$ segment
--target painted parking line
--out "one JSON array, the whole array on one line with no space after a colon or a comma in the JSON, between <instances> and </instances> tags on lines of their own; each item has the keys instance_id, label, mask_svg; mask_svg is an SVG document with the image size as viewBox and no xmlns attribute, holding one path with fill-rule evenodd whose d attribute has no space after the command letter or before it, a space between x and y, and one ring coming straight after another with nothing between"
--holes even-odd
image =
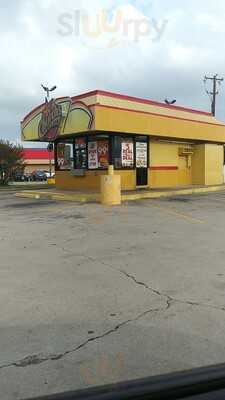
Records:
<instances>
[{"instance_id":1,"label":"painted parking line","mask_svg":"<svg viewBox=\"0 0 225 400\"><path fill-rule=\"evenodd\" d=\"M165 206L158 205L151 203L151 207L152 206L156 208L160 209L167 213L167 214L175 216L193 223L203 224L207 222L205 221L191 216L187 214L185 214L175 210L168 207L163 207ZM150 208L150 205L149 206Z\"/></svg>"}]
</instances>

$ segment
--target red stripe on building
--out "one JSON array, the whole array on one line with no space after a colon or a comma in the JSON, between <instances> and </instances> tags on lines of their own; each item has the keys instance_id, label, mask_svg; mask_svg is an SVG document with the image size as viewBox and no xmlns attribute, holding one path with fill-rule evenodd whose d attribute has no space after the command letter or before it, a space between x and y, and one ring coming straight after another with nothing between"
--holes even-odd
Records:
<instances>
[{"instance_id":1,"label":"red stripe on building","mask_svg":"<svg viewBox=\"0 0 225 400\"><path fill-rule=\"evenodd\" d=\"M54 153L52 152L50 152L46 149L36 149L28 148L23 150L23 155L25 160L49 160L50 158L53 159L54 157Z\"/></svg>"}]
</instances>

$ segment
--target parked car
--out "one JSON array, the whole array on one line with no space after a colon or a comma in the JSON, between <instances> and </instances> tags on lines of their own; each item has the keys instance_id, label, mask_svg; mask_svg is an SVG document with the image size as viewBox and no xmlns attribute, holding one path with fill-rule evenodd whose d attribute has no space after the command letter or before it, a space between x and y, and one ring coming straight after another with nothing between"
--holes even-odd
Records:
<instances>
[{"instance_id":1,"label":"parked car","mask_svg":"<svg viewBox=\"0 0 225 400\"><path fill-rule=\"evenodd\" d=\"M32 180L35 181L46 181L47 179L47 178L46 174L44 170L37 170L33 172L32 175Z\"/></svg>"},{"instance_id":2,"label":"parked car","mask_svg":"<svg viewBox=\"0 0 225 400\"><path fill-rule=\"evenodd\" d=\"M25 180L24 174L21 172L15 172L12 177L13 181L18 182L24 182Z\"/></svg>"},{"instance_id":3,"label":"parked car","mask_svg":"<svg viewBox=\"0 0 225 400\"><path fill-rule=\"evenodd\" d=\"M44 171L45 173L47 178L54 178L55 177L55 173L53 172L52 171L50 175L50 172L46 170Z\"/></svg>"},{"instance_id":4,"label":"parked car","mask_svg":"<svg viewBox=\"0 0 225 400\"><path fill-rule=\"evenodd\" d=\"M24 181L28 182L32 181L32 174L30 173L25 173L24 176Z\"/></svg>"}]
</instances>

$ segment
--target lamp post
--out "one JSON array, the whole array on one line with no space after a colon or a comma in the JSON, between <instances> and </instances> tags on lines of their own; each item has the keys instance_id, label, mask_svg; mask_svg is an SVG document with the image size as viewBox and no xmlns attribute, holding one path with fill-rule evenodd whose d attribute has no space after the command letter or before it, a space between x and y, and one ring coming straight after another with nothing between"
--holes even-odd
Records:
<instances>
[{"instance_id":1,"label":"lamp post","mask_svg":"<svg viewBox=\"0 0 225 400\"><path fill-rule=\"evenodd\" d=\"M48 145L47 149L49 153L49 167L50 179L52 176L52 159L51 155L54 147L53 145L54 144L50 142Z\"/></svg>"},{"instance_id":2,"label":"lamp post","mask_svg":"<svg viewBox=\"0 0 225 400\"><path fill-rule=\"evenodd\" d=\"M174 105L176 103L176 99L171 100L171 101L166 98L165 101L166 104L169 105Z\"/></svg>"},{"instance_id":3,"label":"lamp post","mask_svg":"<svg viewBox=\"0 0 225 400\"><path fill-rule=\"evenodd\" d=\"M50 179L52 176L52 161L51 154L54 148L53 143L49 142L47 149L49 153L49 167ZM50 92L52 92L56 90L57 86L55 84L52 88L48 88L48 87L41 84L41 86L46 93L47 95L45 99L47 104L49 102L50 94Z\"/></svg>"},{"instance_id":4,"label":"lamp post","mask_svg":"<svg viewBox=\"0 0 225 400\"><path fill-rule=\"evenodd\" d=\"M48 103L50 96L50 92L54 92L52 91L56 90L57 86L56 85L51 88L47 88L49 87L43 85L42 83L41 86L43 89L47 94L46 100Z\"/></svg>"}]
</instances>

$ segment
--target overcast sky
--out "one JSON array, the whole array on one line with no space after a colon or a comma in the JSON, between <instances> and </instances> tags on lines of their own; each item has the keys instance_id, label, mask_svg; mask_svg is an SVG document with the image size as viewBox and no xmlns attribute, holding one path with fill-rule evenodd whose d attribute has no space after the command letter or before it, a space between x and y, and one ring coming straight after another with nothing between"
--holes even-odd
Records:
<instances>
[{"instance_id":1,"label":"overcast sky","mask_svg":"<svg viewBox=\"0 0 225 400\"><path fill-rule=\"evenodd\" d=\"M0 18L1 77L0 104L0 138L16 139L20 137L20 119L43 100L43 92L39 84L53 85L57 84L58 88L54 96L74 95L94 89L103 89L163 101L165 97L176 98L178 104L206 110L210 110L210 101L205 93L202 79L205 74L217 73L225 77L225 0L152 0L133 0L129 1L105 0L15 0L8 2L1 0L2 4ZM225 81L221 86L218 98L217 117L225 121ZM103 15L109 23L114 24L114 32L110 33L105 31Z\"/></svg>"}]
</instances>

